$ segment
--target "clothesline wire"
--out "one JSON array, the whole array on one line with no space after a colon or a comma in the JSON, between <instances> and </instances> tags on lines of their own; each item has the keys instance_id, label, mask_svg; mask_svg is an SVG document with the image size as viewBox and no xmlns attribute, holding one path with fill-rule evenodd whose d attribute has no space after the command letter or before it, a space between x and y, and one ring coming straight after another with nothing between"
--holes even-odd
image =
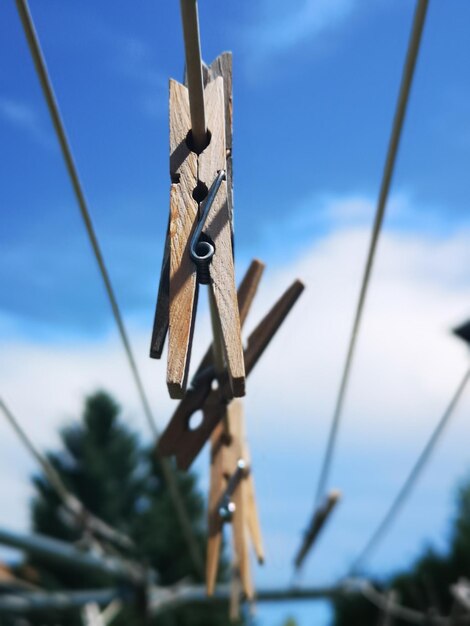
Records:
<instances>
[{"instance_id":1,"label":"clothesline wire","mask_svg":"<svg viewBox=\"0 0 470 626\"><path fill-rule=\"evenodd\" d=\"M38 462L52 487L62 501L64 505L74 517L92 532L127 549L132 548L133 544L132 540L124 534L116 530L94 515L89 512L81 501L73 494L68 490L61 477L47 457L38 450L31 439L2 398L0 398L0 409L8 422L20 440L31 455Z\"/></svg>"},{"instance_id":2,"label":"clothesline wire","mask_svg":"<svg viewBox=\"0 0 470 626\"><path fill-rule=\"evenodd\" d=\"M345 361L330 428L326 449L321 468L315 499L315 508L318 508L326 490L331 468L348 385L358 336L371 277L372 270L384 217L406 113L415 69L421 42L428 4L428 0L418 0L402 76L402 78L382 179L367 257Z\"/></svg>"},{"instance_id":3,"label":"clothesline wire","mask_svg":"<svg viewBox=\"0 0 470 626\"><path fill-rule=\"evenodd\" d=\"M351 575L358 572L366 559L383 539L387 531L403 506L410 494L436 446L452 416L455 412L456 407L470 379L470 368L468 368L458 386L444 412L420 454L394 500L381 521L366 544L354 561L350 569Z\"/></svg>"},{"instance_id":4,"label":"clothesline wire","mask_svg":"<svg viewBox=\"0 0 470 626\"><path fill-rule=\"evenodd\" d=\"M131 371L148 425L154 438L158 438L159 432L132 350L123 319L93 224L89 208L78 173L59 108L48 72L46 64L28 5L27 0L16 0L16 4L23 28L59 143L64 161L67 169L96 262L100 273ZM201 552L193 533L189 516L181 496L173 467L167 459L159 458L163 474L186 542L196 571L202 575L203 571L203 562Z\"/></svg>"}]
</instances>

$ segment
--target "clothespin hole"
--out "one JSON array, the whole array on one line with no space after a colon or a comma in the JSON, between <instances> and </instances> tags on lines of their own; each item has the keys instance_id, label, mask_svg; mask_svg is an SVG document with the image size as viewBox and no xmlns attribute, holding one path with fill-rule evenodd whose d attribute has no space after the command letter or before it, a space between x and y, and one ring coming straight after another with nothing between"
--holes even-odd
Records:
<instances>
[{"instance_id":1,"label":"clothespin hole","mask_svg":"<svg viewBox=\"0 0 470 626\"><path fill-rule=\"evenodd\" d=\"M211 141L211 134L210 130L207 130L206 135L206 139L201 149L196 150L192 131L191 129L186 136L186 144L189 149L193 152L199 155L208 147Z\"/></svg>"},{"instance_id":2,"label":"clothespin hole","mask_svg":"<svg viewBox=\"0 0 470 626\"><path fill-rule=\"evenodd\" d=\"M198 429L202 424L204 419L203 412L199 410L195 412L190 416L188 424L189 430L193 431Z\"/></svg>"},{"instance_id":3,"label":"clothespin hole","mask_svg":"<svg viewBox=\"0 0 470 626\"><path fill-rule=\"evenodd\" d=\"M197 201L196 202L200 203L207 197L208 193L208 189L206 185L201 181L198 181L198 182L192 193L193 198Z\"/></svg>"},{"instance_id":4,"label":"clothespin hole","mask_svg":"<svg viewBox=\"0 0 470 626\"><path fill-rule=\"evenodd\" d=\"M208 241L202 240L197 243L196 248L196 253L198 260L204 261L203 260L212 258L214 252L214 248Z\"/></svg>"}]
</instances>

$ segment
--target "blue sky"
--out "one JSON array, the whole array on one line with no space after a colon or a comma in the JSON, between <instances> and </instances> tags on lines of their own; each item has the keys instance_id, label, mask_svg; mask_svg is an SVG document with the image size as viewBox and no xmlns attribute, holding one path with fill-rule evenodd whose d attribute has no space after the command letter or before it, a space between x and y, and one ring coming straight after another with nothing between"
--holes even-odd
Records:
<instances>
[{"instance_id":1,"label":"blue sky","mask_svg":"<svg viewBox=\"0 0 470 626\"><path fill-rule=\"evenodd\" d=\"M414 8L414 2L335 0L222 3L199 0L203 57L209 62L224 49L234 53L234 165L237 271L239 276L252 257L262 258L269 266L254 314L260 315L295 276L307 283L305 296L250 381L246 405L269 563L256 574L259 585L289 581L292 555L311 510L313 495L360 279ZM345 493L345 501L306 569L303 582L324 583L341 575L384 511L451 394L468 360L464 348L448 336L448 327L469 315L469 240L470 84L468 77L470 5L431 1L386 221L366 313L332 479ZM134 425L145 430L94 264L12 0L0 5L0 209L0 321L2 394L43 446L54 445L56 426L76 414L83 395L99 385L116 392ZM82 2L78 4L31 0L31 8L102 246L160 424L164 426L173 409L164 385L164 363L149 362L147 352L168 207L167 78L181 78L184 60L178 3ZM470 406L465 400L410 504L371 563L371 571L381 575L409 562L426 541L443 546L452 509L452 489L470 466L462 443L470 432L464 420ZM5 448L4 462L15 489L9 488L11 506L5 522L26 524L26 477L33 467L12 441ZM202 352L209 334L202 302L195 352ZM278 624L285 613L260 609L259 620ZM303 608L299 623L309 623L310 608ZM204 484L207 458L197 463ZM328 623L326 609L315 623Z\"/></svg>"}]
</instances>

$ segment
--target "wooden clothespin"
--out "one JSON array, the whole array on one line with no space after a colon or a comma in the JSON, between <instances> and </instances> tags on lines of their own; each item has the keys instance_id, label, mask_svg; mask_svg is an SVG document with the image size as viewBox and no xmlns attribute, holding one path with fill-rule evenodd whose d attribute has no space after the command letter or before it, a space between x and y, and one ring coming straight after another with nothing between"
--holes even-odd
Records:
<instances>
[{"instance_id":1,"label":"wooden clothespin","mask_svg":"<svg viewBox=\"0 0 470 626\"><path fill-rule=\"evenodd\" d=\"M155 359L161 356L167 332L169 336L168 349L167 383L171 398L183 398L187 382L199 284L208 284L213 302L229 384L226 392L230 398L245 395L245 373L239 314L236 294L232 242L231 129L231 56L225 52L205 72L204 104L207 123L207 144L202 151L196 152L192 141L190 100L187 87L170 79L170 173L171 177L170 212L150 353Z\"/></svg>"},{"instance_id":2,"label":"wooden clothespin","mask_svg":"<svg viewBox=\"0 0 470 626\"><path fill-rule=\"evenodd\" d=\"M232 526L235 557L244 594L249 600L254 596L250 570L248 544L248 537L250 537L259 562L264 562L264 553L260 526L256 503L251 461L245 434L243 408L241 400L233 400L227 408L228 436L224 423L220 421L211 436L211 463L208 520L209 532L206 567L206 581L208 596L214 592L220 553L223 523L230 522Z\"/></svg>"},{"instance_id":3,"label":"wooden clothespin","mask_svg":"<svg viewBox=\"0 0 470 626\"><path fill-rule=\"evenodd\" d=\"M231 139L231 56L225 53L218 58L206 72L207 83L204 90L208 145L198 154L191 149L191 122L188 89L176 81L170 80L170 173L172 182L170 194L170 213L150 352L150 356L160 359L168 330L169 335L167 381L170 397L180 398L184 395L188 374L199 283L209 284L215 306L230 387L230 396L241 397L245 392L245 375L235 283L232 243Z\"/></svg>"},{"instance_id":4,"label":"wooden clothespin","mask_svg":"<svg viewBox=\"0 0 470 626\"><path fill-rule=\"evenodd\" d=\"M304 537L303 541L295 558L294 564L297 571L300 569L304 560L334 509L341 498L341 492L333 489L327 497L323 505L315 511L313 517Z\"/></svg>"},{"instance_id":5,"label":"wooden clothespin","mask_svg":"<svg viewBox=\"0 0 470 626\"><path fill-rule=\"evenodd\" d=\"M178 467L182 469L188 469L220 421L224 418L229 394L229 385L226 374L216 375L213 365L212 353L208 351L197 371L193 384L179 404L157 445L158 454L165 456L175 455ZM288 288L249 336L244 352L246 376L249 375L304 289L303 284L297 280ZM239 307L241 320L245 321L254 296L262 268L255 261L250 268L239 290ZM202 423L196 428L191 430L190 422L192 415L201 409L203 415ZM213 382L217 378L217 388L213 389Z\"/></svg>"}]
</instances>

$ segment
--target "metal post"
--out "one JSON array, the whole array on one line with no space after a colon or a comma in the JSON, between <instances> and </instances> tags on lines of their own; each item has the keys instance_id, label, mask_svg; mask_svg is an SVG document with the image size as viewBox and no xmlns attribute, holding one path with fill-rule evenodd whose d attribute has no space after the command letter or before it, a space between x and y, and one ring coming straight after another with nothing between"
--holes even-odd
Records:
<instances>
[{"instance_id":1,"label":"metal post","mask_svg":"<svg viewBox=\"0 0 470 626\"><path fill-rule=\"evenodd\" d=\"M74 591L46 592L32 592L17 594L2 594L0 597L0 614L18 614L23 615L32 612L36 612L54 610L66 611L84 607L89 603L93 603L102 606L108 605L117 599L123 598L124 595L128 600L132 598L132 593L129 597L130 592L117 589L108 589Z\"/></svg>"},{"instance_id":2,"label":"metal post","mask_svg":"<svg viewBox=\"0 0 470 626\"><path fill-rule=\"evenodd\" d=\"M0 544L21 550L41 559L61 564L65 566L92 572L103 574L135 584L145 584L147 580L146 571L135 563L120 558L88 552L82 552L69 543L38 534L24 534L0 528Z\"/></svg>"},{"instance_id":3,"label":"metal post","mask_svg":"<svg viewBox=\"0 0 470 626\"><path fill-rule=\"evenodd\" d=\"M204 586L176 586L172 588L156 588L149 591L149 615L155 616L175 606L186 604L202 603L206 604L219 603L229 603L231 596L231 584L223 584L216 587L213 596L208 597ZM342 585L328 587L300 588L261 588L256 591L256 602L273 602L298 601L303 600L307 601L333 598L345 592L346 588Z\"/></svg>"}]
</instances>

